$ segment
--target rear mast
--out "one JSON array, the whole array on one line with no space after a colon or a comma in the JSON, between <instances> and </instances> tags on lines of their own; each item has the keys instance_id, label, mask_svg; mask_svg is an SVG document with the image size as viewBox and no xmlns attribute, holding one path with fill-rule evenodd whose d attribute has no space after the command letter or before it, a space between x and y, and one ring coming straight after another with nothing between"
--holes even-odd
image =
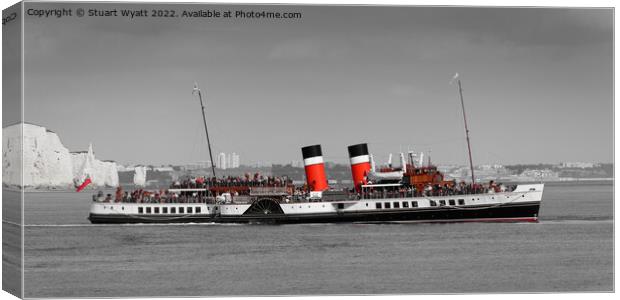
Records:
<instances>
[{"instance_id":1,"label":"rear mast","mask_svg":"<svg viewBox=\"0 0 620 300\"><path fill-rule=\"evenodd\" d=\"M475 183L474 169L473 164L472 155L470 143L469 132L468 128L464 103L462 91L461 80L459 79L456 81L458 82L458 86L461 104L462 104L462 108L466 138L468 150L470 167L471 172L472 184L473 186ZM455 78L458 78L458 72L455 76Z\"/></svg>"},{"instance_id":2,"label":"rear mast","mask_svg":"<svg viewBox=\"0 0 620 300\"><path fill-rule=\"evenodd\" d=\"M193 93L197 93L200 101L201 109L206 135L209 154L213 176L214 177L216 177L215 169L213 161L212 152L209 137L205 113L205 107L202 98L201 94L201 90L198 88L197 83L195 83L193 91Z\"/></svg>"}]
</instances>

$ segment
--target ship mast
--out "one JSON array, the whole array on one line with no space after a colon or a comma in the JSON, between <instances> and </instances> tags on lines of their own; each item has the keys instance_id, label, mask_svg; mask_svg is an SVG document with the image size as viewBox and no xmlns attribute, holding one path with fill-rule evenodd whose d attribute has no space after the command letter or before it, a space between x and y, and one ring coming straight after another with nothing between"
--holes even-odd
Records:
<instances>
[{"instance_id":1,"label":"ship mast","mask_svg":"<svg viewBox=\"0 0 620 300\"><path fill-rule=\"evenodd\" d=\"M193 93L197 93L199 97L204 126L206 135L209 154L213 176L214 177L216 177L215 169L213 161L212 152L209 137L205 113L205 107L202 98L201 94L201 90L198 88L197 83L195 83L193 91Z\"/></svg>"},{"instance_id":2,"label":"ship mast","mask_svg":"<svg viewBox=\"0 0 620 300\"><path fill-rule=\"evenodd\" d=\"M458 86L460 98L462 106L463 117L464 121L464 125L466 136L468 150L470 167L471 172L472 184L472 185L475 184L474 168L473 165L472 155L470 143L469 132L468 128L464 103L462 91L461 80L459 79L456 81L458 82ZM455 78L458 78L458 72L455 76Z\"/></svg>"}]
</instances>

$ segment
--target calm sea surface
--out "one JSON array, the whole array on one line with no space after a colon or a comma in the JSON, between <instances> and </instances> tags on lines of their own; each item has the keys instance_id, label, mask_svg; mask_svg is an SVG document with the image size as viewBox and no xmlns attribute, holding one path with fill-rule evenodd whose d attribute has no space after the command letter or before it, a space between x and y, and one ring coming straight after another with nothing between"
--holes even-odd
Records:
<instances>
[{"instance_id":1,"label":"calm sea surface","mask_svg":"<svg viewBox=\"0 0 620 300\"><path fill-rule=\"evenodd\" d=\"M411 293L608 291L613 290L613 186L611 182L546 184L539 223L391 224L223 225L216 224L174 225L90 225L87 220L91 195L64 192L26 193L25 206L25 297L191 296L198 295L261 295Z\"/></svg>"}]
</instances>

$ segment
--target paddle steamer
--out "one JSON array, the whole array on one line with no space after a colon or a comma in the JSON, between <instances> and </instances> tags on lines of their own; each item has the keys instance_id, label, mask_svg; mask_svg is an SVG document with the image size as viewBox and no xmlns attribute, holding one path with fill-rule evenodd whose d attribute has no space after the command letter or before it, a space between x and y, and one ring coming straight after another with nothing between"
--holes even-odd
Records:
<instances>
[{"instance_id":1,"label":"paddle steamer","mask_svg":"<svg viewBox=\"0 0 620 300\"><path fill-rule=\"evenodd\" d=\"M444 179L444 175L431 164L424 165L421 156L418 163L414 152L400 153L400 167L386 166L378 169L365 143L348 146L353 186L351 189L338 190L329 187L320 144L301 148L305 171L306 181L304 188L296 187L289 181L272 184L255 183L250 181L233 184L207 180L188 186L173 186L167 190L167 197L154 200L149 197L116 202L95 197L90 209L89 220L93 223L177 223L181 222L210 223L276 223L401 222L537 222L544 184L522 184L510 187L476 184L464 106L463 114L470 158L472 182L468 184ZM200 99L208 146L211 153L204 107L199 89L194 87ZM213 178L217 178L212 165ZM463 104L459 79L459 90Z\"/></svg>"}]
</instances>

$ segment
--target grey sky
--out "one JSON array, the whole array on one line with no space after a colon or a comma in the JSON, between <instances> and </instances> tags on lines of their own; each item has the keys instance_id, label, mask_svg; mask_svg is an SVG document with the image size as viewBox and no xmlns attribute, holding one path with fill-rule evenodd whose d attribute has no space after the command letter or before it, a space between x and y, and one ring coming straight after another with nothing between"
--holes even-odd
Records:
<instances>
[{"instance_id":1,"label":"grey sky","mask_svg":"<svg viewBox=\"0 0 620 300\"><path fill-rule=\"evenodd\" d=\"M185 163L206 160L207 153L198 102L191 92L195 80L206 94L208 120L215 152L238 152L244 163L256 161L285 162L301 159L300 147L316 143L322 144L326 159L344 162L347 158L346 146L364 141L381 161L398 149L432 150L433 162L466 164L466 150L457 86L447 84L456 71L461 74L472 139L475 163L526 163L572 161L612 161L613 121L612 100L612 9L369 7L270 6L252 6L253 10L302 12L301 20L223 20L182 18L130 20L123 18L25 18L25 120L56 131L69 150L84 150L92 140L98 157L126 163ZM158 6L177 9L240 9L232 5L182 5ZM143 8L149 5L88 5L83 8ZM32 3L31 7L51 7ZM62 7L79 7L72 3Z\"/></svg>"}]
</instances>

